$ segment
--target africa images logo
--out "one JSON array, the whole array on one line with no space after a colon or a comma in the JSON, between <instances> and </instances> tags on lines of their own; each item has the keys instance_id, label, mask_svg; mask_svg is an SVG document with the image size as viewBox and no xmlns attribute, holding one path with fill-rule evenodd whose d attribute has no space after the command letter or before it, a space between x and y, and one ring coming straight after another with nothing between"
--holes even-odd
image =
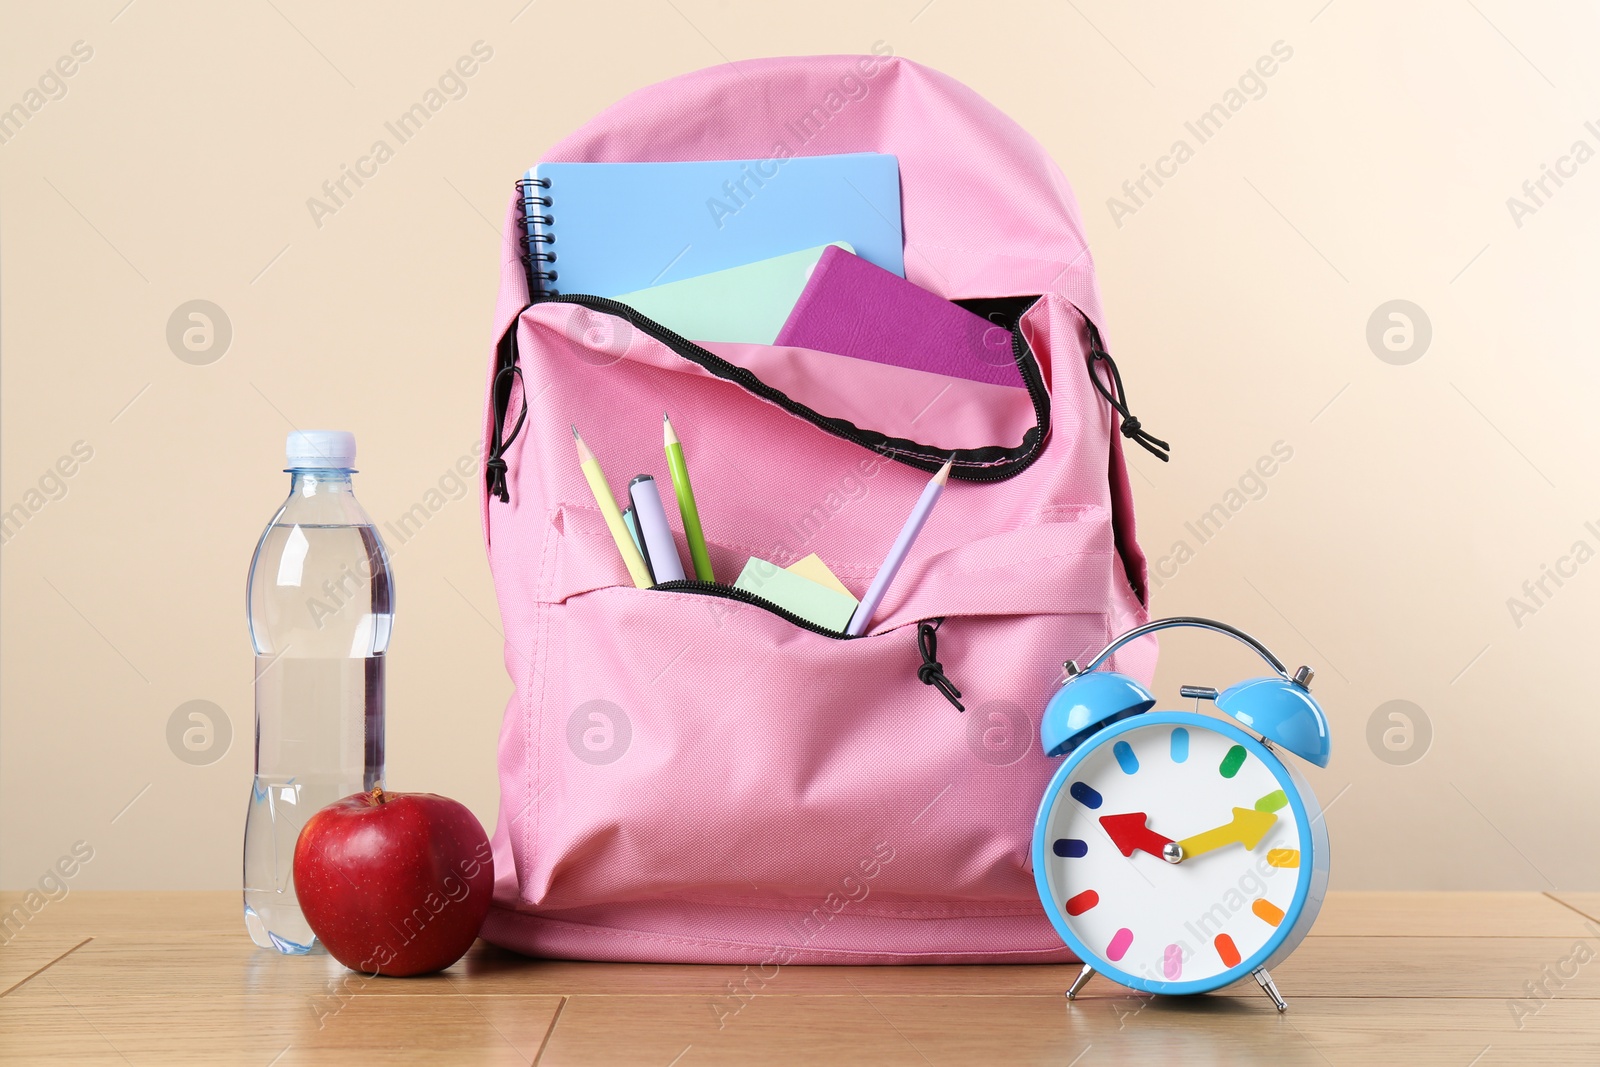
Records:
<instances>
[{"instance_id":1,"label":"africa images logo","mask_svg":"<svg viewBox=\"0 0 1600 1067\"><path fill-rule=\"evenodd\" d=\"M1225 90L1218 101L1183 125L1188 136L1175 139L1166 153L1158 156L1153 164L1141 164L1139 176L1122 182L1123 199L1113 195L1107 199L1107 206L1116 228L1121 229L1126 218L1135 214L1149 202L1166 181L1176 177L1181 166L1194 158L1198 149L1220 133L1224 125L1250 102L1260 100L1268 91L1268 80L1294 56L1294 49L1281 39L1271 45L1269 54L1263 54Z\"/></svg>"}]
</instances>

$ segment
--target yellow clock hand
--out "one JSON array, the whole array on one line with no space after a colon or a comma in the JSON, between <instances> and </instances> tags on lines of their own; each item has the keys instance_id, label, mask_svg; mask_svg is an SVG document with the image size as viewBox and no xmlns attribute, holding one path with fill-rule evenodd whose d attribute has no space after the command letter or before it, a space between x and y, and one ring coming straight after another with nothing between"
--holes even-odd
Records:
<instances>
[{"instance_id":1,"label":"yellow clock hand","mask_svg":"<svg viewBox=\"0 0 1600 1067\"><path fill-rule=\"evenodd\" d=\"M1261 841L1277 820L1276 814L1237 807L1233 809L1233 819L1228 824L1202 832L1176 842L1185 860L1204 853L1236 843L1242 844L1246 850L1252 850Z\"/></svg>"}]
</instances>

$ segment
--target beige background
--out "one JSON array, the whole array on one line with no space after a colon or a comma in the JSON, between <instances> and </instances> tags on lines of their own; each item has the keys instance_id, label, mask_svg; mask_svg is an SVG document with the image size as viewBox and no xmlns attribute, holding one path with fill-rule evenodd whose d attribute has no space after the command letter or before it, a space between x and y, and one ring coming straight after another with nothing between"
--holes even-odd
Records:
<instances>
[{"instance_id":1,"label":"beige background","mask_svg":"<svg viewBox=\"0 0 1600 1067\"><path fill-rule=\"evenodd\" d=\"M94 52L0 149L0 286L4 400L2 508L43 503L4 544L0 886L29 885L79 839L96 850L77 887L235 887L251 761L251 659L242 617L244 576L255 538L285 489L280 450L288 426L344 425L360 436L359 495L381 525L419 501L475 442L498 257L496 229L511 181L550 144L622 94L680 72L746 56L868 51L875 41L963 80L1033 131L1075 184L1102 278L1113 345L1139 416L1176 447L1170 467L1133 452L1141 539L1155 561L1187 541L1193 558L1166 563L1155 611L1214 615L1258 633L1289 660L1314 664L1336 734L1333 766L1312 776L1330 812L1339 888L1598 888L1596 722L1589 690L1600 562L1583 565L1519 624L1506 603L1581 540L1600 549L1600 510L1591 460L1600 390L1593 350L1600 161L1585 163L1518 225L1506 201L1580 139L1600 149L1596 16L1581 5L1439 0L1401 5L1355 0L1138 7L1101 0L997 5L968 0L770 4L677 0L416 5L402 18L381 4L98 2L7 6L0 44L0 107L10 107L80 40ZM474 497L450 502L395 553L400 609L390 668L389 781L458 797L493 825L495 732L508 691ZM338 213L315 224L305 203L480 39L494 56ZM1107 201L1159 157L1278 40L1294 51L1254 98L1132 213L1115 219ZM165 340L169 315L194 298L216 302L232 324L231 346L209 366L180 362ZM189 700L214 701L232 725L232 743L214 763L191 766L168 749L168 717ZM1157 681L1225 684L1253 667L1212 638L1169 639ZM1379 360L1366 337L1376 308L1411 300L1431 323L1432 343L1405 366ZM1203 545L1186 529L1281 440L1293 456ZM1369 744L1368 720L1393 699L1415 704L1411 749ZM77 441L93 453L45 496L27 496Z\"/></svg>"}]
</instances>

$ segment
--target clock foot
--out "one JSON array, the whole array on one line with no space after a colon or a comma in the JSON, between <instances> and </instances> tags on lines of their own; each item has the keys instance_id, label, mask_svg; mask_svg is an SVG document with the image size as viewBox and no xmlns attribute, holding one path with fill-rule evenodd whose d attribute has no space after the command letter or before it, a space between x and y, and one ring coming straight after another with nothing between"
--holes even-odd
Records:
<instances>
[{"instance_id":1,"label":"clock foot","mask_svg":"<svg viewBox=\"0 0 1600 1067\"><path fill-rule=\"evenodd\" d=\"M1282 997L1268 971L1264 968L1260 968L1251 973L1255 979L1272 1001L1276 1009L1280 1013L1286 1012L1288 1007L1286 1002Z\"/></svg>"},{"instance_id":2,"label":"clock foot","mask_svg":"<svg viewBox=\"0 0 1600 1067\"><path fill-rule=\"evenodd\" d=\"M1096 973L1093 967L1085 964L1066 992L1067 999L1074 1000L1092 976Z\"/></svg>"}]
</instances>

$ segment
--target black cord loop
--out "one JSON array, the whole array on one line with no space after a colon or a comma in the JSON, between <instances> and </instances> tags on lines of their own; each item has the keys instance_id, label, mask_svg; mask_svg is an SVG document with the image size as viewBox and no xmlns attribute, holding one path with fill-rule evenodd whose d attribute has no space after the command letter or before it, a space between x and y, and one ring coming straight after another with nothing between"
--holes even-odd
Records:
<instances>
[{"instance_id":1,"label":"black cord loop","mask_svg":"<svg viewBox=\"0 0 1600 1067\"><path fill-rule=\"evenodd\" d=\"M1096 388L1121 417L1120 431L1123 436L1136 442L1163 462L1169 461L1170 447L1168 443L1155 437L1142 429L1141 421L1132 415L1127 404L1125 390L1117 367L1112 357L1095 343L1091 347L1089 354L1089 374ZM1095 362L1104 362L1108 368L1114 389L1108 389L1095 369Z\"/></svg>"},{"instance_id":2,"label":"black cord loop","mask_svg":"<svg viewBox=\"0 0 1600 1067\"><path fill-rule=\"evenodd\" d=\"M489 493L503 503L508 503L510 498L507 480L508 466L504 454L520 433L528 412L525 385L520 396L521 410L509 433L502 434L502 427L497 419L492 429L488 457L485 464ZM523 383L521 367L516 363L508 363L501 367L495 377L494 390L498 391L502 379L509 375L513 378L507 389Z\"/></svg>"},{"instance_id":3,"label":"black cord loop","mask_svg":"<svg viewBox=\"0 0 1600 1067\"><path fill-rule=\"evenodd\" d=\"M965 711L964 706L960 701L961 693L944 674L942 666L937 657L937 632L944 621L943 617L932 620L924 620L919 623L917 637L918 648L923 661L917 672L918 679L925 684L934 686L960 711Z\"/></svg>"}]
</instances>

